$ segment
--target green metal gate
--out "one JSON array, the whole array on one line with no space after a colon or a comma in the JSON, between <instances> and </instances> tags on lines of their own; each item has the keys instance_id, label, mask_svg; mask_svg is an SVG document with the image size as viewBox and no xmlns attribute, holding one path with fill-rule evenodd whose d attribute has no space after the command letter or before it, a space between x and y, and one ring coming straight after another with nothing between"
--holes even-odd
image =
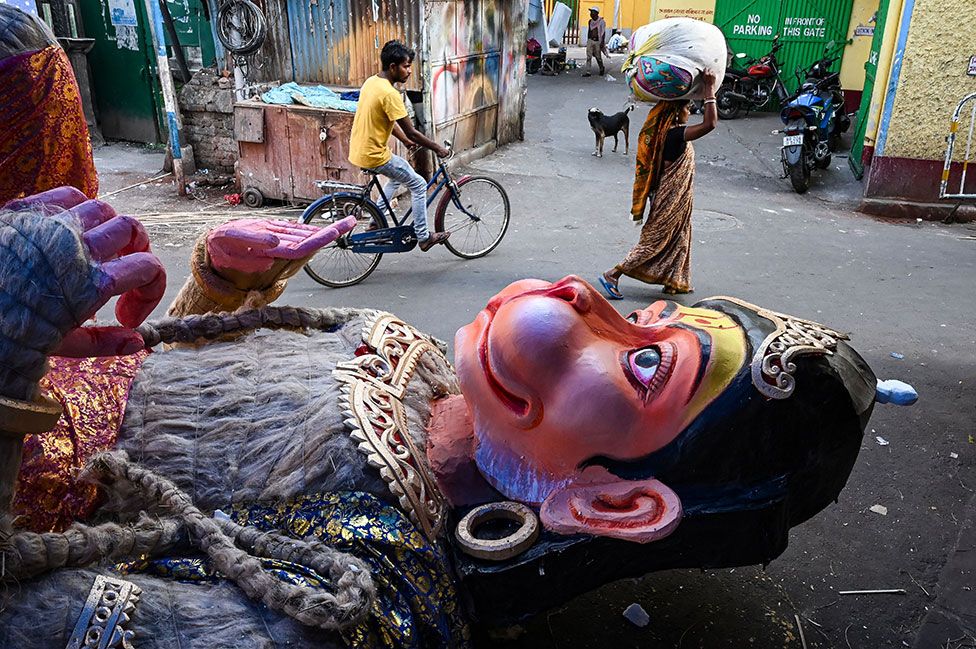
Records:
<instances>
[{"instance_id":1,"label":"green metal gate","mask_svg":"<svg viewBox=\"0 0 976 649\"><path fill-rule=\"evenodd\" d=\"M743 52L753 57L765 55L770 51L774 37L779 34L783 47L777 55L785 84L791 92L798 86L796 71L805 69L823 54L825 45L834 40L838 45L849 38L847 32L854 0L716 0L715 23L723 32L733 53ZM838 61L833 69L838 70L842 61Z\"/></svg>"},{"instance_id":2,"label":"green metal gate","mask_svg":"<svg viewBox=\"0 0 976 649\"><path fill-rule=\"evenodd\" d=\"M870 53L864 66L865 70L865 82L860 105L857 115L854 135L848 160L850 168L857 179L862 180L864 173L863 154L866 131L872 100L874 86L876 82L878 62L885 30L889 4L889 0L881 0L875 19L875 29Z\"/></svg>"}]
</instances>

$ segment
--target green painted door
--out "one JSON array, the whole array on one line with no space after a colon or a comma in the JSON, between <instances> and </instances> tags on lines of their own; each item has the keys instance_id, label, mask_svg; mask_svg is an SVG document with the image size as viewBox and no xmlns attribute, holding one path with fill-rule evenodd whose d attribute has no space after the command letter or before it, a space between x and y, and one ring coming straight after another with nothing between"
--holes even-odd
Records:
<instances>
[{"instance_id":1,"label":"green painted door","mask_svg":"<svg viewBox=\"0 0 976 649\"><path fill-rule=\"evenodd\" d=\"M865 65L865 83L862 96L862 100L857 115L854 135L850 153L848 160L850 168L857 179L861 180L864 174L863 153L866 131L871 105L874 86L876 82L878 62L884 35L889 4L889 0L880 0L880 4L875 16L875 30L871 50Z\"/></svg>"},{"instance_id":2,"label":"green painted door","mask_svg":"<svg viewBox=\"0 0 976 649\"><path fill-rule=\"evenodd\" d=\"M213 65L216 59L214 39L203 5L202 0L167 0L180 43L189 66L193 70ZM167 35L167 45L172 51L172 46Z\"/></svg>"},{"instance_id":3,"label":"green painted door","mask_svg":"<svg viewBox=\"0 0 976 649\"><path fill-rule=\"evenodd\" d=\"M106 138L148 143L160 143L160 110L161 101L147 26L144 0L87 0L81 3L82 15L86 36L95 40L89 59L97 115L102 132ZM133 16L137 25L113 24L113 20L123 23L129 22Z\"/></svg>"},{"instance_id":4,"label":"green painted door","mask_svg":"<svg viewBox=\"0 0 976 649\"><path fill-rule=\"evenodd\" d=\"M854 0L716 0L715 23L724 33L733 53L743 52L757 58L770 52L775 35L779 35L783 46L777 56L784 82L791 92L798 86L796 69L804 70L823 55L825 46L832 40L839 44L848 39L847 31ZM840 69L841 60L835 64L835 71Z\"/></svg>"}]
</instances>

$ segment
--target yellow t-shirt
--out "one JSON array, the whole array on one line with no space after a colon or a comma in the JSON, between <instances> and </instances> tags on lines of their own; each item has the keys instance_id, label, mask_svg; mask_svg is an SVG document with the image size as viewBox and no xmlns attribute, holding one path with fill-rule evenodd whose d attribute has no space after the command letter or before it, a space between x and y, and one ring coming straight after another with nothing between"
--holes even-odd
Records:
<instances>
[{"instance_id":1,"label":"yellow t-shirt","mask_svg":"<svg viewBox=\"0 0 976 649\"><path fill-rule=\"evenodd\" d=\"M408 115L400 94L388 80L374 75L363 84L351 132L349 155L349 162L363 168L376 168L390 161L392 152L387 145L395 122Z\"/></svg>"}]
</instances>

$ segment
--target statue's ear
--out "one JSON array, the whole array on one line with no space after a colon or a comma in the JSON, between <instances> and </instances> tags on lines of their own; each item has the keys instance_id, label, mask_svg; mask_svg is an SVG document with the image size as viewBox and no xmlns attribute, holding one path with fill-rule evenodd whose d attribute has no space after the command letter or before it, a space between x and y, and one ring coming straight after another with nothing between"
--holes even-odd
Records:
<instances>
[{"instance_id":1,"label":"statue's ear","mask_svg":"<svg viewBox=\"0 0 976 649\"><path fill-rule=\"evenodd\" d=\"M662 483L654 479L640 480L622 480L601 468L591 467L579 479L551 494L542 504L540 518L547 529L562 534L577 534L582 533L616 538L641 543L647 543L668 536L679 524L682 514L681 504L677 495Z\"/></svg>"}]
</instances>

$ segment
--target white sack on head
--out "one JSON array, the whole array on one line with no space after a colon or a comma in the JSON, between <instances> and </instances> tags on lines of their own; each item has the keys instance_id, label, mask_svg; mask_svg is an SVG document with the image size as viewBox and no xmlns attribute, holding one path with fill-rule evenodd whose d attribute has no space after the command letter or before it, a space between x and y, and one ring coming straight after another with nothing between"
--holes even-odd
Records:
<instances>
[{"instance_id":1,"label":"white sack on head","mask_svg":"<svg viewBox=\"0 0 976 649\"><path fill-rule=\"evenodd\" d=\"M655 103L662 100L678 100L701 99L712 93L717 89L702 89L700 79L701 72L706 69L713 71L718 83L724 78L727 56L727 47L724 36L719 28L709 23L689 18L671 18L653 22L640 28L633 33L630 43L630 54L623 67L633 96L638 101Z\"/></svg>"}]
</instances>

